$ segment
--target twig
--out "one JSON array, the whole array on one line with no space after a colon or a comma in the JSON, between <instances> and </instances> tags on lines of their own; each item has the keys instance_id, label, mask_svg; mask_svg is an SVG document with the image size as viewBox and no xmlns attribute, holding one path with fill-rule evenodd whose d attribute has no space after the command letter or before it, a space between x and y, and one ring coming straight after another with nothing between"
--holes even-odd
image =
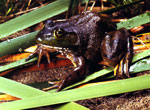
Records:
<instances>
[{"instance_id":1,"label":"twig","mask_svg":"<svg viewBox=\"0 0 150 110\"><path fill-rule=\"evenodd\" d=\"M28 10L32 0L29 0L26 10Z\"/></svg>"},{"instance_id":2,"label":"twig","mask_svg":"<svg viewBox=\"0 0 150 110\"><path fill-rule=\"evenodd\" d=\"M6 17L11 17L20 15L21 14L29 12L38 8L42 7L48 4L49 3L45 3L44 5L43 3L43 6L40 6L26 10L13 14L12 14Z\"/></svg>"}]
</instances>

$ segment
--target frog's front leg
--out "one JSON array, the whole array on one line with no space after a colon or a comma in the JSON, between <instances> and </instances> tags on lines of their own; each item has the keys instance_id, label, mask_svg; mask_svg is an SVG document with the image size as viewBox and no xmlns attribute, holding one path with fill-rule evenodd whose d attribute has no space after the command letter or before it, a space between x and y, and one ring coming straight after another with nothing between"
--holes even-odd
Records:
<instances>
[{"instance_id":1,"label":"frog's front leg","mask_svg":"<svg viewBox=\"0 0 150 110\"><path fill-rule=\"evenodd\" d=\"M36 50L27 57L26 60L27 62L29 60L37 54L38 54L38 62L37 63L38 67L39 67L42 56L45 55L47 58L48 63L50 63L50 57L49 53L52 52L50 53L55 52L56 52L55 48L53 48L49 46L41 44L38 44Z\"/></svg>"},{"instance_id":2,"label":"frog's front leg","mask_svg":"<svg viewBox=\"0 0 150 110\"><path fill-rule=\"evenodd\" d=\"M105 35L101 45L101 54L104 61L108 63L108 66L110 66L114 67L114 75L115 75L120 78L129 77L129 70L133 55L133 45L131 36L127 30L123 28L124 29L121 29L117 31L110 32Z\"/></svg>"},{"instance_id":3,"label":"frog's front leg","mask_svg":"<svg viewBox=\"0 0 150 110\"><path fill-rule=\"evenodd\" d=\"M69 59L70 59L75 68L74 69L70 74L69 72L66 76L65 75L63 79L57 82L51 82L49 83L54 85L48 88L43 89L43 90L47 90L55 88L57 88L57 92L70 85L78 80L83 76L86 74L86 70L85 59L81 56L76 55L71 52L67 52L67 55L66 52L62 51L62 52L59 51L61 54L65 56Z\"/></svg>"},{"instance_id":4,"label":"frog's front leg","mask_svg":"<svg viewBox=\"0 0 150 110\"><path fill-rule=\"evenodd\" d=\"M86 71L85 67L86 69L86 67L84 58L82 56L74 57L73 59L71 58L72 56L69 57L72 59L70 59L74 65L74 67L75 67L73 71L65 76L60 82L58 86L57 92L58 91L59 91L61 90L65 87L75 82L81 78L81 77L85 75Z\"/></svg>"}]
</instances>

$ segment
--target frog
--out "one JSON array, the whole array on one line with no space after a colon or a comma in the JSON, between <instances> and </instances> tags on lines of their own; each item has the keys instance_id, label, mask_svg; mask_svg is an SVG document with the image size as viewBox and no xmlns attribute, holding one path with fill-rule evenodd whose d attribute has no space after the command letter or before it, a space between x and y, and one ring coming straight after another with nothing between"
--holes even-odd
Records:
<instances>
[{"instance_id":1,"label":"frog","mask_svg":"<svg viewBox=\"0 0 150 110\"><path fill-rule=\"evenodd\" d=\"M128 30L124 28L117 30L117 28L116 24L111 21L111 18L104 15L91 12L87 11L89 12L82 12L81 14L73 16L71 18L63 20L47 20L44 27L38 34L36 37L36 41L38 45L37 49L26 59L29 59L36 54L39 54L38 64L39 64L43 55L46 55L47 58L49 63L51 62L50 56L51 52L57 52L61 54L70 60L74 66L74 67L73 71L64 76L63 78L52 86L52 88L57 88L57 91L60 91L66 87L80 80L86 76L86 75L94 73L96 71L102 67L99 63L100 62L105 62L104 65L113 67L114 69L114 75L118 78L122 78L129 77L129 70L131 63L133 55L133 44L131 36Z\"/></svg>"}]
</instances>

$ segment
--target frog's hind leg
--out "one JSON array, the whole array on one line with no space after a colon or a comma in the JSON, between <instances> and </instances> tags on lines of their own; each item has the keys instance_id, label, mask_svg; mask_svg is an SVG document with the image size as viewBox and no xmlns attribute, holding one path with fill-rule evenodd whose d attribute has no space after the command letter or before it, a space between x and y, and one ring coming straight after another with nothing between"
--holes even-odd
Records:
<instances>
[{"instance_id":1,"label":"frog's hind leg","mask_svg":"<svg viewBox=\"0 0 150 110\"><path fill-rule=\"evenodd\" d=\"M129 69L132 61L133 53L133 46L132 39L133 38L129 37L127 39L127 51L125 55L120 61L120 63L115 66L114 71L114 75L118 78L130 77L129 73Z\"/></svg>"},{"instance_id":2,"label":"frog's hind leg","mask_svg":"<svg viewBox=\"0 0 150 110\"><path fill-rule=\"evenodd\" d=\"M129 76L129 68L132 60L133 54L133 45L132 38L130 34L126 29L122 28L117 31L110 32L105 35L103 40L101 44L101 53L103 60L107 62L108 64L108 66L114 67L114 75L118 78L130 77Z\"/></svg>"},{"instance_id":3,"label":"frog's hind leg","mask_svg":"<svg viewBox=\"0 0 150 110\"><path fill-rule=\"evenodd\" d=\"M128 37L127 41L128 39L127 43L128 41L127 46L127 52L124 58L124 72L126 77L129 77L129 69L132 62L133 54L133 45L132 38L130 37Z\"/></svg>"}]
</instances>

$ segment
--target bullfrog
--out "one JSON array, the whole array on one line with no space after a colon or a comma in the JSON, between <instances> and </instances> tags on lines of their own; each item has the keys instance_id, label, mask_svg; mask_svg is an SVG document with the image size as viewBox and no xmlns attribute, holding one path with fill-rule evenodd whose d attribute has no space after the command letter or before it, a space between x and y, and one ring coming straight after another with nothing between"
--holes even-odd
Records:
<instances>
[{"instance_id":1,"label":"bullfrog","mask_svg":"<svg viewBox=\"0 0 150 110\"><path fill-rule=\"evenodd\" d=\"M109 17L91 12L84 12L79 15L76 15L68 19L62 20L63 21L57 20L47 20L44 27L38 34L36 37L36 41L38 45L38 47L35 52L34 52L30 55L28 59L32 56L36 54L39 54L39 58L38 63L40 62L42 56L45 55L47 56L48 62L50 62L50 59L49 52L58 52L63 55L67 58L70 59L74 66L74 70L70 73L67 74L63 79L56 83L55 83L53 87L56 87L58 91L84 77L85 75L90 74L98 70L100 61L104 61L107 66L110 66L114 68L114 74L115 74L117 78L124 77L129 77L129 69L131 62L133 54L133 46L132 39L130 34L127 30L123 28L118 30L116 28L116 24L113 23Z\"/></svg>"}]
</instances>

